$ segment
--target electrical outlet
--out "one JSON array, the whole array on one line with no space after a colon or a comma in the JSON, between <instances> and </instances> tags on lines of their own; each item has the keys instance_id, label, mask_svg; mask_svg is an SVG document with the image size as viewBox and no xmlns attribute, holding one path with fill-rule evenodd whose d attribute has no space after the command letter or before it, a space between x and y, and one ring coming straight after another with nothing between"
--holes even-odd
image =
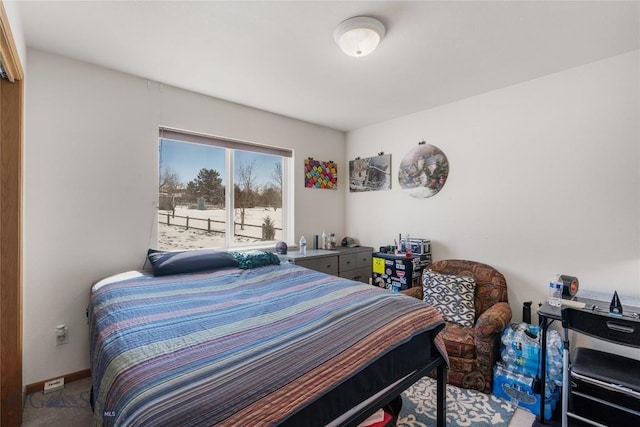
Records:
<instances>
[{"instance_id":1,"label":"electrical outlet","mask_svg":"<svg viewBox=\"0 0 640 427\"><path fill-rule=\"evenodd\" d=\"M59 345L68 344L69 340L68 331L68 327L67 329L66 325L62 324L63 325L58 325L56 328L56 345Z\"/></svg>"},{"instance_id":2,"label":"electrical outlet","mask_svg":"<svg viewBox=\"0 0 640 427\"><path fill-rule=\"evenodd\" d=\"M64 377L63 377L51 380L44 383L44 389L43 391L46 395L46 393L50 393L64 388Z\"/></svg>"}]
</instances>

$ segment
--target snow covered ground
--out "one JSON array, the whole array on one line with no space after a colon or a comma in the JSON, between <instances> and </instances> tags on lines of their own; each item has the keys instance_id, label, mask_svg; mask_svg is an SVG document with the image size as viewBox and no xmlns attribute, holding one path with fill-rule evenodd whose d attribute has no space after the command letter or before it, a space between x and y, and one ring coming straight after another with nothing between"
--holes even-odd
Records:
<instances>
[{"instance_id":1,"label":"snow covered ground","mask_svg":"<svg viewBox=\"0 0 640 427\"><path fill-rule=\"evenodd\" d=\"M167 249L221 248L225 247L225 210L219 209L197 210L181 206L176 208L174 217L171 216L171 211L159 211L158 238L158 249ZM282 209L264 208L245 209L245 230L240 229L240 210L236 209L234 220L236 224L235 229L235 243L246 244L261 241L262 233L262 225L267 215L272 220L276 229L275 240L282 240ZM189 229L186 228L187 221L185 217L189 217ZM170 225L166 225L167 219L168 213Z\"/></svg>"}]
</instances>

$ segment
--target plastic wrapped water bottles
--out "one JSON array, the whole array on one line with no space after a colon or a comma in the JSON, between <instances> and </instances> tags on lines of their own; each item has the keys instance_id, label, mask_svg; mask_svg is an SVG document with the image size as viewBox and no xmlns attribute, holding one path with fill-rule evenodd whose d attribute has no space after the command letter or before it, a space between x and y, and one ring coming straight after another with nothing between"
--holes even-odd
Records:
<instances>
[{"instance_id":1,"label":"plastic wrapped water bottles","mask_svg":"<svg viewBox=\"0 0 640 427\"><path fill-rule=\"evenodd\" d=\"M497 396L508 400L540 416L540 401L544 400L544 418L549 419L559 399L563 376L562 349L562 342L559 332L551 329L547 330L546 357L546 376L544 398L541 398L540 393L534 391L536 378L540 378L541 332L538 326L525 323L512 323L504 331L501 338L501 362L497 362L494 371L493 393Z\"/></svg>"},{"instance_id":2,"label":"plastic wrapped water bottles","mask_svg":"<svg viewBox=\"0 0 640 427\"><path fill-rule=\"evenodd\" d=\"M516 356L514 350L506 347L505 346L501 352L502 361L506 369L533 377L537 376L540 369L540 362L538 358L530 359L520 356ZM558 386L562 386L562 355L548 350L548 360L546 364L546 374L547 382L556 384Z\"/></svg>"},{"instance_id":3,"label":"plastic wrapped water bottles","mask_svg":"<svg viewBox=\"0 0 640 427\"><path fill-rule=\"evenodd\" d=\"M506 368L521 373L532 376L539 375L540 359L540 351L541 347L540 342L541 335L538 326L523 323L517 324L514 323L505 329L501 338L503 345L501 349L501 357ZM548 381L562 386L563 355L562 352L562 342L559 332L550 328L547 332L547 344L546 348L547 352L546 364Z\"/></svg>"},{"instance_id":4,"label":"plastic wrapped water bottles","mask_svg":"<svg viewBox=\"0 0 640 427\"><path fill-rule=\"evenodd\" d=\"M534 377L521 373L515 372L502 363L497 362L494 370L494 375L500 376L509 381L513 381L526 386L527 390L531 393L533 393L533 387ZM556 384L552 382L545 384L545 398L553 397L556 389Z\"/></svg>"}]
</instances>

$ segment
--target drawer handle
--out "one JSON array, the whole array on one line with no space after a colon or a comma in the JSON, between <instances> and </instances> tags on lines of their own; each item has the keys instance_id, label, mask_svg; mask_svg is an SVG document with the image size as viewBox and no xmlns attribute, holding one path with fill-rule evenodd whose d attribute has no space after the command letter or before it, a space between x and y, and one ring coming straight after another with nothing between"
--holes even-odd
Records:
<instances>
[{"instance_id":1,"label":"drawer handle","mask_svg":"<svg viewBox=\"0 0 640 427\"><path fill-rule=\"evenodd\" d=\"M607 321L609 322L606 322L607 327L612 330L617 332L630 333L634 333L634 327L625 325L617 324L611 321Z\"/></svg>"}]
</instances>

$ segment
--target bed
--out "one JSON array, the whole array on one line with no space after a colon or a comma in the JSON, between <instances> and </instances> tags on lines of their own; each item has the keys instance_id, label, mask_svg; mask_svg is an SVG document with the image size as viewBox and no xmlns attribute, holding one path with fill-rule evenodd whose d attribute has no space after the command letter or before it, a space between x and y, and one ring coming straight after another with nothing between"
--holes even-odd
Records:
<instances>
[{"instance_id":1,"label":"bed","mask_svg":"<svg viewBox=\"0 0 640 427\"><path fill-rule=\"evenodd\" d=\"M90 354L94 426L150 426L271 425L294 426L356 425L431 370L438 370L438 425L444 425L446 352L438 334L444 324L437 311L419 300L367 285L289 264L257 266L245 263L219 266L212 270L157 274L146 272L126 272L101 281L92 286L90 300Z\"/></svg>"}]
</instances>

